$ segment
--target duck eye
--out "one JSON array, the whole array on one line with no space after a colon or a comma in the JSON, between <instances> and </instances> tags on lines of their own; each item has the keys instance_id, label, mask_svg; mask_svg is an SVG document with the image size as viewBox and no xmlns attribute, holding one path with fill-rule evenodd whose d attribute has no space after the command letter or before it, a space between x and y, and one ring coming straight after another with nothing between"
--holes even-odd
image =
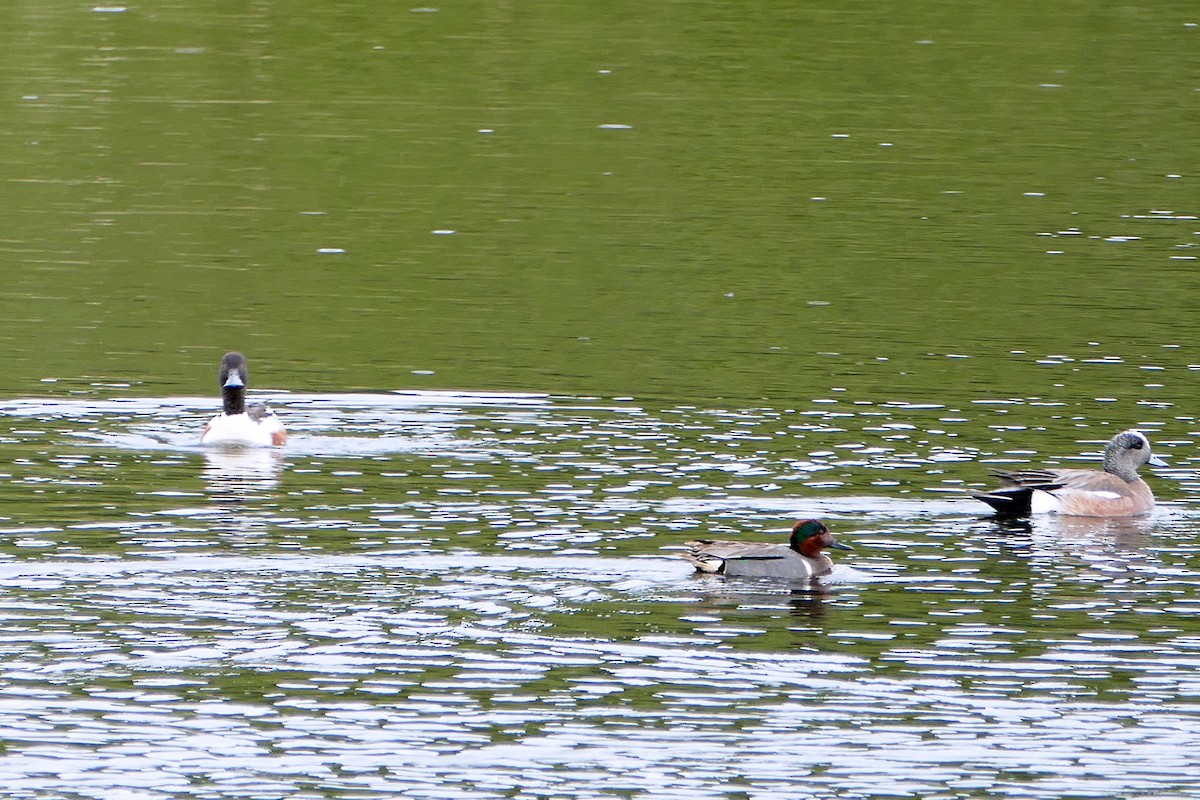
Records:
<instances>
[{"instance_id":1,"label":"duck eye","mask_svg":"<svg viewBox=\"0 0 1200 800\"><path fill-rule=\"evenodd\" d=\"M1135 439L1129 444L1130 449L1139 450L1143 448L1143 443L1140 439Z\"/></svg>"}]
</instances>

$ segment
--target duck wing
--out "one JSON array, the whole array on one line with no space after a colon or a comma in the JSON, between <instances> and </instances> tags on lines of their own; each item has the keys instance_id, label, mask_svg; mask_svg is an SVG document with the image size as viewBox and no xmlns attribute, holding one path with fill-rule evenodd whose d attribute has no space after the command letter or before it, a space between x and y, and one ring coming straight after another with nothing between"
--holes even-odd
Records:
<instances>
[{"instance_id":1,"label":"duck wing","mask_svg":"<svg viewBox=\"0 0 1200 800\"><path fill-rule=\"evenodd\" d=\"M1008 487L1029 487L1048 491L1057 488L1061 488L1063 471L1036 469L1014 471L1000 470L993 470L990 474L998 479ZM1076 472L1074 469L1066 472ZM1077 472L1087 472L1081 470Z\"/></svg>"},{"instance_id":2,"label":"duck wing","mask_svg":"<svg viewBox=\"0 0 1200 800\"><path fill-rule=\"evenodd\" d=\"M726 561L743 560L754 560L761 561L783 559L791 552L789 546L778 544L713 540L695 540L684 543L689 549L681 556L701 571L707 572L724 573Z\"/></svg>"},{"instance_id":3,"label":"duck wing","mask_svg":"<svg viewBox=\"0 0 1200 800\"><path fill-rule=\"evenodd\" d=\"M256 422L261 422L267 418L275 416L273 410L264 403L255 403L247 406L246 412L250 418Z\"/></svg>"},{"instance_id":4,"label":"duck wing","mask_svg":"<svg viewBox=\"0 0 1200 800\"><path fill-rule=\"evenodd\" d=\"M1119 477L1110 473L1097 470L1073 469L1056 472L1061 488L1089 492L1111 492L1116 488L1121 488L1125 482Z\"/></svg>"}]
</instances>

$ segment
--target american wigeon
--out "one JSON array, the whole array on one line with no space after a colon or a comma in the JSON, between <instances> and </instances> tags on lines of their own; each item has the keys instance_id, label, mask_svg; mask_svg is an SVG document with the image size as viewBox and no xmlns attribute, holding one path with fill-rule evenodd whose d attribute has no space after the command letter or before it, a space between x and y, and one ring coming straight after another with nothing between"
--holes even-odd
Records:
<instances>
[{"instance_id":1,"label":"american wigeon","mask_svg":"<svg viewBox=\"0 0 1200 800\"><path fill-rule=\"evenodd\" d=\"M1154 506L1154 496L1149 486L1137 475L1140 465L1167 466L1162 460L1152 455L1149 440L1140 431L1128 430L1115 435L1105 447L1103 471L1091 469L1040 469L992 472L1006 485L983 493L972 493L973 497L987 503L1001 516L1024 516L1041 513L1058 513L1068 515L1094 517L1124 517L1150 514Z\"/></svg>"},{"instance_id":2,"label":"american wigeon","mask_svg":"<svg viewBox=\"0 0 1200 800\"><path fill-rule=\"evenodd\" d=\"M287 434L282 424L265 404L256 404L246 407L245 394L248 381L248 369L244 356L237 352L229 352L222 357L218 378L222 389L223 412L208 423L201 437L201 445L253 446L280 446L286 443Z\"/></svg>"},{"instance_id":3,"label":"american wigeon","mask_svg":"<svg viewBox=\"0 0 1200 800\"><path fill-rule=\"evenodd\" d=\"M836 541L825 525L816 520L804 520L796 523L792 530L788 544L705 540L687 541L688 551L682 556L695 566L698 572L721 574L732 577L757 577L793 580L804 580L829 574L833 565L829 556L821 552L825 548L853 549L848 545Z\"/></svg>"}]
</instances>

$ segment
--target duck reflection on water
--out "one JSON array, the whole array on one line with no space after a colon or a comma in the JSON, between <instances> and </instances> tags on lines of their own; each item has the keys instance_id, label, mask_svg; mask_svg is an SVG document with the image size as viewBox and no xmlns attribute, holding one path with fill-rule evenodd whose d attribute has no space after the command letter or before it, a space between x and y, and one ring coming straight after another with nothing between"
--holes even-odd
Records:
<instances>
[{"instance_id":1,"label":"duck reflection on water","mask_svg":"<svg viewBox=\"0 0 1200 800\"><path fill-rule=\"evenodd\" d=\"M202 475L206 485L206 490L213 500L227 502L237 502L276 490L285 459L284 453L276 450L246 448L242 449L213 449L204 451L205 465Z\"/></svg>"}]
</instances>

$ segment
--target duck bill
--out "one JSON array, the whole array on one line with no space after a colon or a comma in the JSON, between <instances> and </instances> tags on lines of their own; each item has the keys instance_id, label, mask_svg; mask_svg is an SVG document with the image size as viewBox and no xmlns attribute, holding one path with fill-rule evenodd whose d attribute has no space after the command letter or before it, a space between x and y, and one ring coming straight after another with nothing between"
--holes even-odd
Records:
<instances>
[{"instance_id":1,"label":"duck bill","mask_svg":"<svg viewBox=\"0 0 1200 800\"><path fill-rule=\"evenodd\" d=\"M829 547L836 549L847 550L853 550L853 548L848 544L835 540L829 543Z\"/></svg>"},{"instance_id":2,"label":"duck bill","mask_svg":"<svg viewBox=\"0 0 1200 800\"><path fill-rule=\"evenodd\" d=\"M1161 458L1157 456L1151 456L1147 463L1152 466L1159 467L1168 467L1170 466L1166 461Z\"/></svg>"}]
</instances>

